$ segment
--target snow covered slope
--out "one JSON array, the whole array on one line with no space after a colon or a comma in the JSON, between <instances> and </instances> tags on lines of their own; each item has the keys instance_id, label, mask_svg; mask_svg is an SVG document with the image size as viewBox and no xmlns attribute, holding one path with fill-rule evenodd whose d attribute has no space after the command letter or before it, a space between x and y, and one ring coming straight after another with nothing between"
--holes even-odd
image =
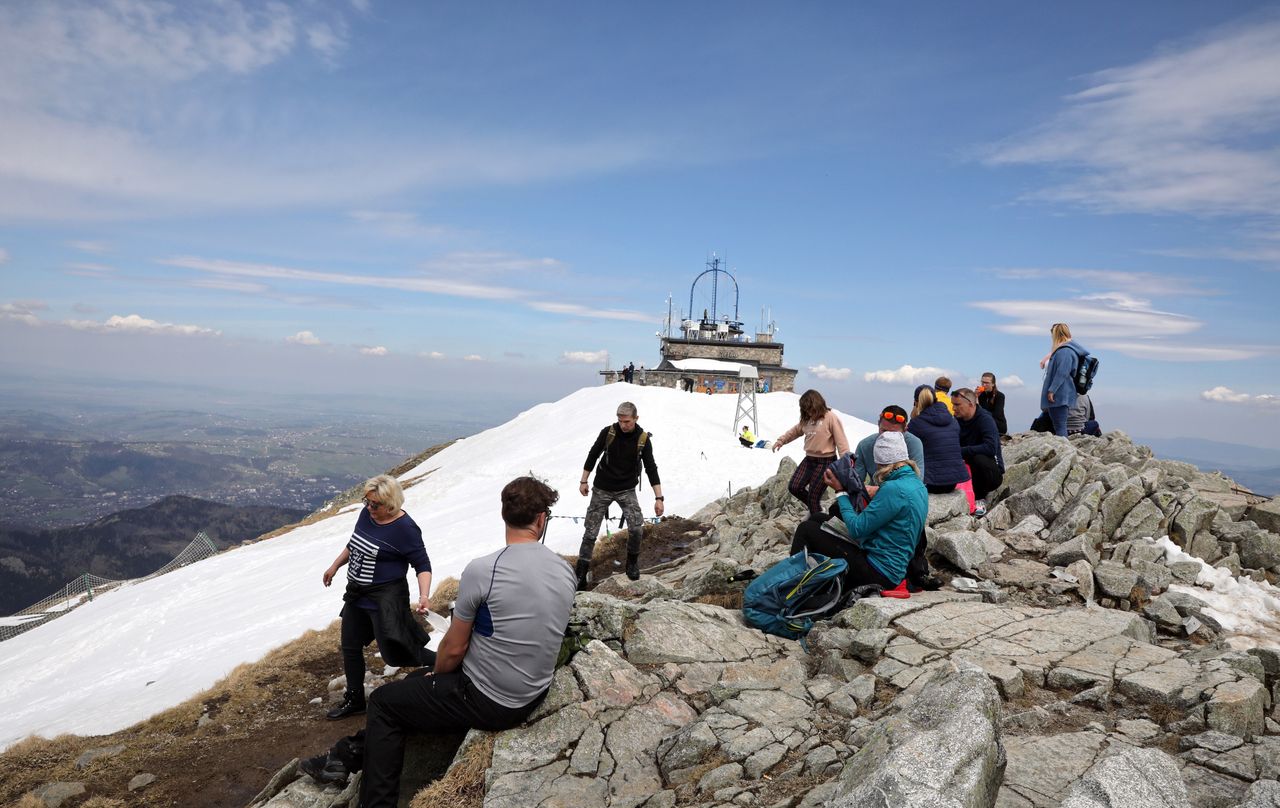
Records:
<instances>
[{"instance_id":1,"label":"snow covered slope","mask_svg":"<svg viewBox=\"0 0 1280 808\"><path fill-rule=\"evenodd\" d=\"M345 544L355 520L354 506L342 514L251 546L232 550L162 577L110 592L61 618L0 644L0 750L29 734L101 734L121 729L193 696L244 662L252 661L308 629L324 628L339 615L342 580L325 590L320 575ZM456 443L401 477L408 484L405 509L421 525L436 579L458 575L469 560L502 546L499 490L513 477L533 471L562 492L555 515L582 516L587 500L576 491L583 460L598 431L612 421L617 403L628 398L637 404L641 426L651 432L669 515L690 515L706 503L743 487L758 485L775 472L782 453L800 460L803 441L795 441L778 453L740 447L732 430L736 398L620 384L579 390L559 401L536 406L507 423ZM759 395L760 437L773 438L798 420L798 396L789 392ZM583 527L567 519L553 519L546 542L560 553L576 553ZM851 443L875 430L871 423L841 415ZM652 494L646 481L639 496L646 515L652 516Z\"/></svg>"}]
</instances>

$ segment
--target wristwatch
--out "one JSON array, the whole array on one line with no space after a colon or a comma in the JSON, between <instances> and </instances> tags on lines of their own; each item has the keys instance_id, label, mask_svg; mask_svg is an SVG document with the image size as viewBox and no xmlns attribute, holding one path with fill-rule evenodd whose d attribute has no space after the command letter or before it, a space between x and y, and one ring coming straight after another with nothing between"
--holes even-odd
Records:
<instances>
[{"instance_id":1,"label":"wristwatch","mask_svg":"<svg viewBox=\"0 0 1280 808\"><path fill-rule=\"evenodd\" d=\"M656 496L658 497L654 497L655 501L664 501L666 497L662 496Z\"/></svg>"}]
</instances>

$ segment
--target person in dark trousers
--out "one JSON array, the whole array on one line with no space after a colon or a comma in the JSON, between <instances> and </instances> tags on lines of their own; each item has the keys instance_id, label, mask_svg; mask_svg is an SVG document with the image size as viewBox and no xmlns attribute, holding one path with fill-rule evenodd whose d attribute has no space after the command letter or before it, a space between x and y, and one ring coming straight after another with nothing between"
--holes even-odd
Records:
<instances>
[{"instance_id":1,"label":"person in dark trousers","mask_svg":"<svg viewBox=\"0 0 1280 808\"><path fill-rule=\"evenodd\" d=\"M579 488L583 496L592 495L585 516L585 527L576 567L579 588L585 590L594 547L601 524L611 503L619 502L628 530L626 573L630 580L639 580L639 556L643 534L644 519L636 490L642 465L654 493L656 517L664 514L664 498L653 451L651 436L638 426L637 409L632 402L622 402L617 409L617 422L601 430L587 455ZM594 486L589 488L588 482L593 467L596 473Z\"/></svg>"},{"instance_id":2,"label":"person in dark trousers","mask_svg":"<svg viewBox=\"0 0 1280 808\"><path fill-rule=\"evenodd\" d=\"M802 394L799 400L799 422L777 437L771 448L775 453L792 440L803 435L805 456L799 463L788 484L788 491L807 506L810 514L821 513L821 499L826 489L822 479L823 473L830 462L848 452L849 447L842 423L835 411L829 408L820 392L811 389Z\"/></svg>"},{"instance_id":3,"label":"person in dark trousers","mask_svg":"<svg viewBox=\"0 0 1280 808\"><path fill-rule=\"evenodd\" d=\"M993 415L977 405L977 394L968 388L961 388L952 394L955 416L960 425L960 442L961 454L971 470L975 501L974 517L982 517L987 513L985 497L1003 482L1004 467L1000 439Z\"/></svg>"},{"instance_id":4,"label":"person in dark trousers","mask_svg":"<svg viewBox=\"0 0 1280 808\"><path fill-rule=\"evenodd\" d=\"M1007 420L1005 413L1005 394L998 389L995 374L991 372L986 372L981 375L981 384L977 389L979 406L991 414L995 422L999 436L1003 437L1008 434Z\"/></svg>"},{"instance_id":5,"label":"person in dark trousers","mask_svg":"<svg viewBox=\"0 0 1280 808\"><path fill-rule=\"evenodd\" d=\"M329 753L304 760L300 769L322 783L343 783L351 772L363 769L360 796L361 808L394 808L397 803L407 733L456 734L471 729L498 731L520 725L542 701L551 683L576 589L573 572L562 558L541 543L558 493L535 477L520 477L505 485L501 494L505 547L469 563L462 574L451 626L441 641L433 672L383 685L371 694L365 731L338 741Z\"/></svg>"},{"instance_id":6,"label":"person in dark trousers","mask_svg":"<svg viewBox=\"0 0 1280 808\"><path fill-rule=\"evenodd\" d=\"M398 667L431 665L435 654L425 648L430 637L410 613L406 572L411 563L417 574L419 599L415 609L422 614L428 610L431 579L431 564L423 543L421 530L403 509L404 493L398 481L389 475L380 475L365 482L362 511L346 546L322 576L323 585L329 587L339 569L347 564L347 585L341 617L341 648L347 688L342 702L327 713L326 718L333 721L366 711L364 684L365 668L364 647L375 640L386 663Z\"/></svg>"}]
</instances>

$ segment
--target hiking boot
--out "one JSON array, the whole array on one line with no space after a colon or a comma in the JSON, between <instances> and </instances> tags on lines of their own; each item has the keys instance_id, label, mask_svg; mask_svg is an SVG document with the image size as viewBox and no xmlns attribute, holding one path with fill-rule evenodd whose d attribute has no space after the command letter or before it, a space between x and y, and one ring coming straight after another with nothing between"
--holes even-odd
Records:
<instances>
[{"instance_id":1,"label":"hiking boot","mask_svg":"<svg viewBox=\"0 0 1280 808\"><path fill-rule=\"evenodd\" d=\"M987 509L985 499L978 499L975 503L975 508L972 514L973 517L978 518L985 516L987 512Z\"/></svg>"},{"instance_id":2,"label":"hiking boot","mask_svg":"<svg viewBox=\"0 0 1280 808\"><path fill-rule=\"evenodd\" d=\"M326 719L331 721L344 719L349 716L366 712L366 704L363 697L356 698L349 690L344 696L343 702L331 709L326 715Z\"/></svg>"},{"instance_id":3,"label":"hiking boot","mask_svg":"<svg viewBox=\"0 0 1280 808\"><path fill-rule=\"evenodd\" d=\"M590 568L590 561L586 559L578 559L575 569L577 580L577 591L586 591L588 587L588 575Z\"/></svg>"},{"instance_id":4,"label":"hiking boot","mask_svg":"<svg viewBox=\"0 0 1280 808\"><path fill-rule=\"evenodd\" d=\"M909 588L913 591L938 591L943 585L942 580L932 575L923 575L909 581Z\"/></svg>"},{"instance_id":5,"label":"hiking boot","mask_svg":"<svg viewBox=\"0 0 1280 808\"><path fill-rule=\"evenodd\" d=\"M349 773L342 762L331 757L326 753L302 760L299 764L299 769L318 783L325 784L333 784L343 787L347 784Z\"/></svg>"},{"instance_id":6,"label":"hiking boot","mask_svg":"<svg viewBox=\"0 0 1280 808\"><path fill-rule=\"evenodd\" d=\"M626 569L625 569L627 577L634 582L640 578L640 571L638 563L638 554L629 554L627 556Z\"/></svg>"}]
</instances>

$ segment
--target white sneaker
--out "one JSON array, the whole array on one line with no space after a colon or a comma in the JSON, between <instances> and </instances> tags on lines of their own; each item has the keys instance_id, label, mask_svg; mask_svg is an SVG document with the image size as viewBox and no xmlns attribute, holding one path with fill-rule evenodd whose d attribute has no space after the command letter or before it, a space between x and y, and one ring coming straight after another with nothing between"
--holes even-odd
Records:
<instances>
[{"instance_id":1,"label":"white sneaker","mask_svg":"<svg viewBox=\"0 0 1280 808\"><path fill-rule=\"evenodd\" d=\"M985 516L987 512L986 504L984 499L978 499L975 503L975 508L972 514L973 517L978 518Z\"/></svg>"}]
</instances>

